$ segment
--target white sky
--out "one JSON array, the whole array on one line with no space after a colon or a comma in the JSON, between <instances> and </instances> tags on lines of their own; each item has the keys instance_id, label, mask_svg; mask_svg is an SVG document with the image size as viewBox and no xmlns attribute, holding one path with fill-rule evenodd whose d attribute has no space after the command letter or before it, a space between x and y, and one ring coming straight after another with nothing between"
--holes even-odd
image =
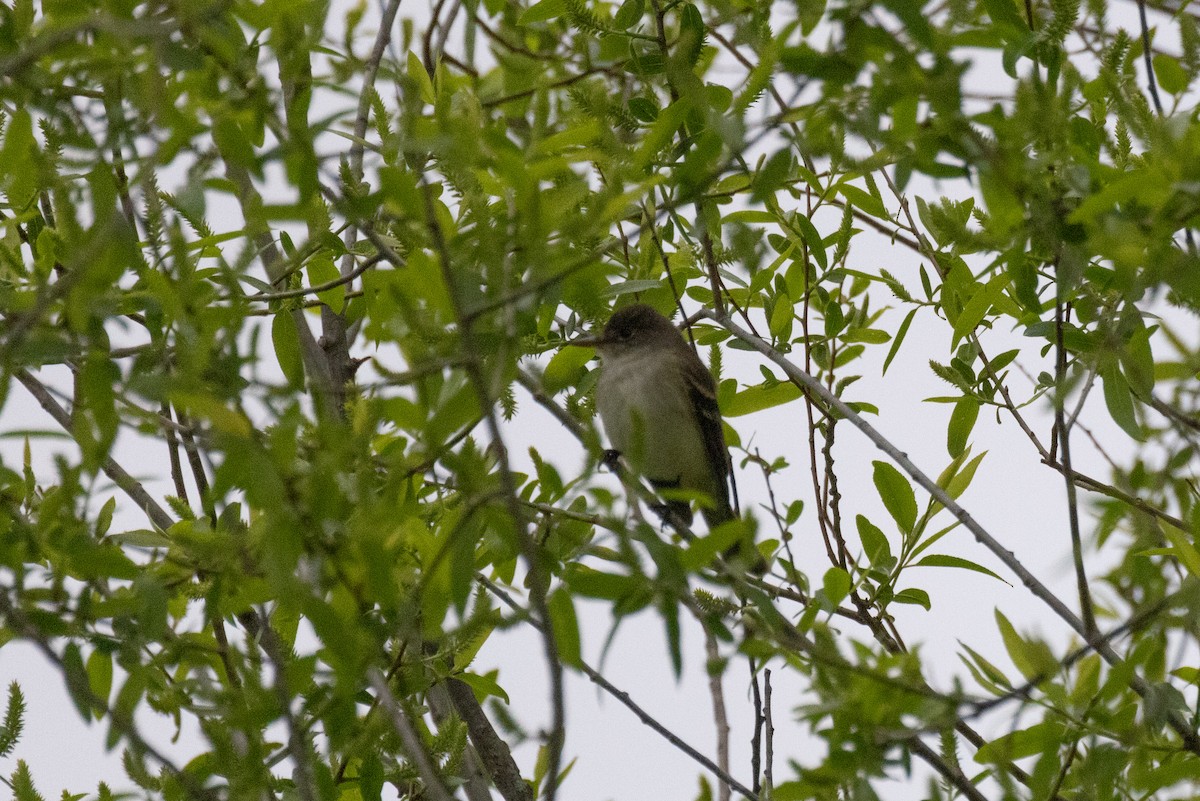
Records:
<instances>
[{"instance_id":1,"label":"white sky","mask_svg":"<svg viewBox=\"0 0 1200 801\"><path fill-rule=\"evenodd\" d=\"M998 422L985 409L972 437L974 452L988 452L963 505L1039 577L1075 607L1063 485L1058 474L1038 463L1036 454L1007 414ZM662 801L688 801L696 796L699 768L581 676L569 676L567 760L578 759L561 792L571 801L656 798ZM998 605L1021 631L1037 631L1060 647L1069 639L1065 626L1022 588L961 571L924 568L907 575L929 591L934 609L894 605L898 626L910 646L919 646L934 687L948 690L953 677L965 674L955 654L961 639L1005 669L1009 668L992 615ZM116 755L104 755L102 726L81 724L58 675L27 644L11 643L2 650L0 682L20 681L30 703L26 731L14 754L0 763L0 774L8 774L18 758L29 762L41 793L49 799L63 791L94 793L99 779L117 788L128 786ZM928 396L950 394L928 368L928 359L949 360L946 324L919 313L901 351L883 380L877 377L887 346L869 348L850 398L877 401L883 415L869 420L928 474L937 475L946 464L945 433L951 405L921 403ZM680 682L673 678L660 622L651 611L626 620L604 664L604 674L670 729L713 757L712 710L703 668L703 643L695 624L685 629L686 670ZM806 471L806 423L797 404L730 421L746 443L751 441L768 457L785 454L794 466L776 479L775 491L785 501L803 497L807 508L797 527L797 555L806 554L809 579L817 585L827 565L815 523L815 510ZM499 680L512 699L511 713L532 733L549 724L547 690L539 637L527 628L494 635L475 662L476 673L499 667ZM862 512L886 530L888 518L871 483L871 461L884 457L847 423L840 424L837 443L844 521ZM527 466L526 447L533 446L556 463L566 479L576 476L587 456L544 410L522 396L521 412L505 431L519 468ZM785 670L775 670L776 781L791 779L788 761L814 764L813 743L788 724L789 710L804 698L804 685ZM750 785L748 750L751 720L744 661L737 661L724 679L733 733L735 776ZM919 286L917 254L866 234L855 240L850 266L872 272L883 265L911 288ZM172 492L158 471L164 461L161 446L124 432L114 455L121 464L139 465L156 495ZM0 414L0 433L55 426L16 384ZM596 667L611 620L605 604L579 604L586 660ZM974 560L1013 580L966 531L955 531L935 550ZM1017 332L991 331L981 336L990 355L1024 345L1031 374L1039 372L1035 345ZM749 469L738 474L744 511L765 500L760 475ZM756 382L758 356L726 350L726 372ZM1082 436L1074 442L1077 466L1100 478L1108 472ZM889 798L922 798L924 777L877 788ZM168 720L144 713L138 723L157 742L174 733ZM62 441L34 440L36 470L48 469ZM21 464L22 438L0 438L0 455L9 467ZM1102 399L1096 398L1101 414L1087 421L1100 439L1125 440L1104 418ZM1051 421L1045 403L1028 411L1038 433L1047 434ZM123 508L113 530L144 526L121 497ZM534 749L527 746L516 753L525 776L533 774ZM168 751L185 757L196 749L193 731ZM950 190L915 179L909 197ZM889 312L877 327L894 332L906 308ZM1098 576L1111 557L1090 557L1090 574ZM991 723L994 732L1011 723L1010 706ZM848 636L866 640L866 633L847 623L841 627ZM1012 381L1020 397L1026 388L1014 370ZM771 537L771 527L763 518L762 535ZM817 221L824 232L837 224Z\"/></svg>"}]
</instances>

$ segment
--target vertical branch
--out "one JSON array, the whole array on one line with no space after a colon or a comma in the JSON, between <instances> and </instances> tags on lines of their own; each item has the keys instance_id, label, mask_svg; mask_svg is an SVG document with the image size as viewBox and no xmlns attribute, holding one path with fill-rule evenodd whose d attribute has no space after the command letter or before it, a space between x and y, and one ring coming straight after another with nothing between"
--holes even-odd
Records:
<instances>
[{"instance_id":1,"label":"vertical branch","mask_svg":"<svg viewBox=\"0 0 1200 801\"><path fill-rule=\"evenodd\" d=\"M1096 629L1093 608L1083 557L1076 490L1072 468L1070 448L1070 429L1065 420L1065 405L1067 358L1063 340L1064 313L1061 282L1058 289L1059 293L1055 308L1056 348L1056 364L1055 429L1061 452L1061 460L1067 496L1068 516L1073 561L1076 578L1082 622L1088 637L1096 636Z\"/></svg>"},{"instance_id":2,"label":"vertical branch","mask_svg":"<svg viewBox=\"0 0 1200 801\"><path fill-rule=\"evenodd\" d=\"M280 711L288 733L288 751L294 764L293 771L293 781L301 801L318 801L320 795L312 761L312 752L304 729L292 711L292 699L287 670L290 653L274 630L264 622L258 627L257 636L273 667L274 673L272 689L280 706ZM247 614L242 616L244 622L265 620L265 615L253 615Z\"/></svg>"},{"instance_id":3,"label":"vertical branch","mask_svg":"<svg viewBox=\"0 0 1200 801\"><path fill-rule=\"evenodd\" d=\"M774 734L772 703L771 669L764 669L764 706L765 740L765 761L763 773L762 795L769 799L773 793L774 782L773 778Z\"/></svg>"},{"instance_id":4,"label":"vertical branch","mask_svg":"<svg viewBox=\"0 0 1200 801\"><path fill-rule=\"evenodd\" d=\"M427 72L432 75L436 67L436 61L433 42L434 35L438 31L440 24L440 16L446 0L436 0L430 12L430 22L423 38L422 55L422 62Z\"/></svg>"},{"instance_id":5,"label":"vertical branch","mask_svg":"<svg viewBox=\"0 0 1200 801\"><path fill-rule=\"evenodd\" d=\"M352 173L357 181L363 177L364 144L371 106L370 97L382 58L391 40L391 33L401 0L389 0L381 15L380 26L371 53L364 65L362 87L359 96L354 128L354 134L350 150L350 165ZM353 265L353 253L348 253L343 265ZM352 237L354 229L352 226L348 235ZM351 238L348 246L352 246L354 238ZM343 275L347 271L344 266Z\"/></svg>"},{"instance_id":6,"label":"vertical branch","mask_svg":"<svg viewBox=\"0 0 1200 801\"><path fill-rule=\"evenodd\" d=\"M464 754L462 776L462 787L468 801L492 801L487 775L473 749L467 747ZM451 701L444 684L438 683L430 687L426 694L427 703L434 721L440 730L456 718ZM350 760L342 761L339 771L339 781L344 774ZM468 725L468 736L471 732ZM372 707L371 711L378 707Z\"/></svg>"},{"instance_id":7,"label":"vertical branch","mask_svg":"<svg viewBox=\"0 0 1200 801\"><path fill-rule=\"evenodd\" d=\"M753 783L752 787L755 793L759 793L761 789L762 755L762 734L765 720L763 702L755 660L751 657L748 661L751 677L752 700L754 712L754 727L751 742L751 764L753 775Z\"/></svg>"},{"instance_id":8,"label":"vertical branch","mask_svg":"<svg viewBox=\"0 0 1200 801\"><path fill-rule=\"evenodd\" d=\"M507 801L532 801L533 795L530 785L523 779L507 745L496 733L490 722L486 717L472 689L461 680L451 677L445 681L445 690L458 715L466 724L472 745L501 795Z\"/></svg>"},{"instance_id":9,"label":"vertical branch","mask_svg":"<svg viewBox=\"0 0 1200 801\"><path fill-rule=\"evenodd\" d=\"M226 176L237 189L236 194L248 232L257 249L268 278L273 284L281 280L284 261L270 229L265 222L266 215L264 202L245 167L230 158L225 158ZM318 412L322 415L336 415L343 405L344 387L335 381L324 351L309 327L303 309L294 309L291 314L299 339L302 360Z\"/></svg>"},{"instance_id":10,"label":"vertical branch","mask_svg":"<svg viewBox=\"0 0 1200 801\"><path fill-rule=\"evenodd\" d=\"M216 520L216 510L209 492L209 485L205 468L195 437L190 417L181 410L176 409L176 415L182 427L180 434L201 505L204 513L215 526Z\"/></svg>"},{"instance_id":11,"label":"vertical branch","mask_svg":"<svg viewBox=\"0 0 1200 801\"><path fill-rule=\"evenodd\" d=\"M709 688L712 702L716 734L717 761L722 771L728 774L730 770L729 739L730 730L725 703L720 662L721 658L715 637L708 626L704 625L704 630ZM718 801L730 801L731 789L729 785L723 782L718 787Z\"/></svg>"},{"instance_id":12,"label":"vertical branch","mask_svg":"<svg viewBox=\"0 0 1200 801\"><path fill-rule=\"evenodd\" d=\"M544 624L540 629L547 666L550 675L552 720L547 739L547 781L545 795L546 801L554 801L557 795L565 733L565 705L564 672L557 641L553 632L547 599L549 581L542 551L527 530L525 516L518 501L518 489L497 415L491 385L481 366L480 347L474 333L474 319L463 307L447 244L437 217L430 185L422 186L426 220L442 275L459 327L464 369L477 397L491 440L490 447L496 455L506 507L521 554L527 565L530 602L536 615Z\"/></svg>"},{"instance_id":13,"label":"vertical branch","mask_svg":"<svg viewBox=\"0 0 1200 801\"><path fill-rule=\"evenodd\" d=\"M356 193L364 175L364 145L376 75L383 57L391 41L391 33L401 0L390 0L382 9L379 29L370 54L364 65L362 85L359 95L349 160L349 172L354 183L347 189ZM337 389L338 410L342 408L345 397L346 386L353 381L356 365L349 352L350 342L354 338L353 328L348 328L344 312L321 304L322 336L319 343L325 355L331 384ZM343 239L346 251L339 267L342 277L351 278L355 268L354 247L357 241L358 225L351 221Z\"/></svg>"},{"instance_id":14,"label":"vertical branch","mask_svg":"<svg viewBox=\"0 0 1200 801\"><path fill-rule=\"evenodd\" d=\"M1137 0L1141 38L1143 46L1143 56L1147 73L1148 87L1156 110L1160 117L1165 115L1164 108L1158 90L1156 74L1153 64L1149 28L1147 17L1145 0ZM1190 250L1195 254L1196 246L1192 230L1189 226L1185 231L1185 237Z\"/></svg>"},{"instance_id":15,"label":"vertical branch","mask_svg":"<svg viewBox=\"0 0 1200 801\"><path fill-rule=\"evenodd\" d=\"M820 412L829 424L833 424L833 418L827 414L823 408L817 406L811 393L804 391L805 407L807 418L807 438L810 474L814 495L818 525L830 564L838 564L838 559L834 549L831 533L832 527L828 511L822 500L820 473L816 436L818 427L816 411ZM800 320L805 344L804 348L805 370L812 374L812 359L809 316L811 308L811 298L812 290L809 284L809 274L808 249L804 246L804 289L801 315Z\"/></svg>"},{"instance_id":16,"label":"vertical branch","mask_svg":"<svg viewBox=\"0 0 1200 801\"><path fill-rule=\"evenodd\" d=\"M453 801L453 797L441 781L431 757L425 748L419 733L398 700L391 691L384 677L377 668L371 668L368 672L368 680L400 739L424 786L424 793L434 801Z\"/></svg>"},{"instance_id":17,"label":"vertical branch","mask_svg":"<svg viewBox=\"0 0 1200 801\"><path fill-rule=\"evenodd\" d=\"M1143 49L1143 56L1147 73L1147 83L1156 110L1160 116L1164 114L1164 107L1158 92L1157 81L1152 59L1151 43L1147 18L1145 0L1137 0L1139 19Z\"/></svg>"},{"instance_id":18,"label":"vertical branch","mask_svg":"<svg viewBox=\"0 0 1200 801\"><path fill-rule=\"evenodd\" d=\"M715 257L711 234L707 226L700 201L697 206L699 221L701 227L700 234L701 242L711 290L713 294L713 300L714 310L721 315L725 315L725 302L717 262Z\"/></svg>"},{"instance_id":19,"label":"vertical branch","mask_svg":"<svg viewBox=\"0 0 1200 801\"><path fill-rule=\"evenodd\" d=\"M185 502L189 503L187 490L182 471L182 466L179 454L179 443L173 426L165 424L162 428L166 439L171 476L174 485L176 496ZM160 406L160 415L168 421L172 421L170 405L164 401Z\"/></svg>"}]
</instances>

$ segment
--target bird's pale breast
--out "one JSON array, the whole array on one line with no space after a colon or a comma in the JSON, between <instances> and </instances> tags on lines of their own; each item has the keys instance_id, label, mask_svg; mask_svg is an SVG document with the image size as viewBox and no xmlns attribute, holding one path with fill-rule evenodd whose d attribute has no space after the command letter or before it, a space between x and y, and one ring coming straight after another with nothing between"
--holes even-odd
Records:
<instances>
[{"instance_id":1,"label":"bird's pale breast","mask_svg":"<svg viewBox=\"0 0 1200 801\"><path fill-rule=\"evenodd\" d=\"M597 388L596 398L597 406L610 442L642 476L652 481L671 483L677 482L680 487L705 492L715 496L717 492L688 389L670 350L651 349L625 353L619 358L605 361Z\"/></svg>"}]
</instances>

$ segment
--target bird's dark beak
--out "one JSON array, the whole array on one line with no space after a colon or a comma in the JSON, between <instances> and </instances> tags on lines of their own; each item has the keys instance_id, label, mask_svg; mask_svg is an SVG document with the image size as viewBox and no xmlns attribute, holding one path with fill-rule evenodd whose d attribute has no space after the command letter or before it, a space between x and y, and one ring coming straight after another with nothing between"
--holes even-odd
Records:
<instances>
[{"instance_id":1,"label":"bird's dark beak","mask_svg":"<svg viewBox=\"0 0 1200 801\"><path fill-rule=\"evenodd\" d=\"M587 336L579 337L568 341L564 344L570 346L591 347L596 348L606 344L602 336Z\"/></svg>"}]
</instances>

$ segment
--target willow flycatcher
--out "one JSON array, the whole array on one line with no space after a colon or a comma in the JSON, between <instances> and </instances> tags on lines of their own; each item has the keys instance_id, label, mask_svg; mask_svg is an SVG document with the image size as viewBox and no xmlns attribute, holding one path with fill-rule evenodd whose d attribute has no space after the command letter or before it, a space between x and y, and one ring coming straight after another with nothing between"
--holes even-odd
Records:
<instances>
[{"instance_id":1,"label":"willow flycatcher","mask_svg":"<svg viewBox=\"0 0 1200 801\"><path fill-rule=\"evenodd\" d=\"M675 488L702 493L701 511L710 529L735 517L730 498L731 463L724 436L713 376L667 317L645 304L634 304L615 311L600 336L574 340L572 344L594 346L602 358L602 368L595 392L596 404L610 442L636 472L659 489ZM693 516L688 500L668 500L668 518L690 526Z\"/></svg>"}]
</instances>

